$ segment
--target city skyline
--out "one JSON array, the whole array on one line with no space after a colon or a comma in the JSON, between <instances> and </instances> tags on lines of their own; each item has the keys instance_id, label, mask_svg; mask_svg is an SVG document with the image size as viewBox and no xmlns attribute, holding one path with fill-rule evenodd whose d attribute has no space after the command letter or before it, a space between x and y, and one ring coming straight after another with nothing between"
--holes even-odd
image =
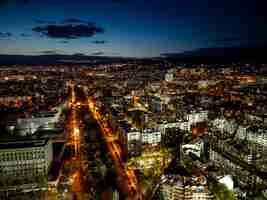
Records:
<instances>
[{"instance_id":1,"label":"city skyline","mask_svg":"<svg viewBox=\"0 0 267 200\"><path fill-rule=\"evenodd\" d=\"M267 33L265 4L260 0L225 0L221 1L207 0L101 0L97 1L67 0L0 0L0 200L208 200L267 200Z\"/></svg>"}]
</instances>

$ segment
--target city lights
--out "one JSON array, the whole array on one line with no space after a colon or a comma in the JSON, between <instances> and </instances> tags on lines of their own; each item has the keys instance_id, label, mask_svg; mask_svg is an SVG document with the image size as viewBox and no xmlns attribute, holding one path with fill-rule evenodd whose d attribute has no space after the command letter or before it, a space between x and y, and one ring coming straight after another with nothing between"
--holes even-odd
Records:
<instances>
[{"instance_id":1,"label":"city lights","mask_svg":"<svg viewBox=\"0 0 267 200\"><path fill-rule=\"evenodd\" d=\"M60 1L0 0L0 200L263 200L267 198L267 34L265 1L229 1L193 0L179 1L175 0L135 1L119 0L97 1Z\"/></svg>"}]
</instances>

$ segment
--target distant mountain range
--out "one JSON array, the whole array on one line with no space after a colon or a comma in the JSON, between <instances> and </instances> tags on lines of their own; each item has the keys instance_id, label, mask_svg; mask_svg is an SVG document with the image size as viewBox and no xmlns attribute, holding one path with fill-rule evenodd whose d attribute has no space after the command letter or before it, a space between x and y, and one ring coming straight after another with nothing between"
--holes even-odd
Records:
<instances>
[{"instance_id":1,"label":"distant mountain range","mask_svg":"<svg viewBox=\"0 0 267 200\"><path fill-rule=\"evenodd\" d=\"M151 63L157 60L159 61L165 59L175 62L194 63L229 63L236 62L259 63L267 63L267 44L262 45L258 45L243 47L229 47L207 48L203 48L192 51L189 51L181 53L175 53L161 54L161 57L153 58L150 59ZM45 55L0 55L0 65L28 64L33 65L44 64L42 65L55 64L62 64L66 63L73 64L89 64L102 63L121 62L125 62L135 60L146 61L146 63L149 63L149 59L138 59L122 57L95 56L90 56L82 54L65 55L63 54L47 54Z\"/></svg>"},{"instance_id":2,"label":"distant mountain range","mask_svg":"<svg viewBox=\"0 0 267 200\"><path fill-rule=\"evenodd\" d=\"M267 63L267 44L262 44L264 45L245 46L241 47L242 46L234 47L229 47L207 48L203 48L191 51L189 51L182 53L178 53L162 54L162 56L170 60L182 62L203 63L225 63L238 62L261 63Z\"/></svg>"},{"instance_id":3,"label":"distant mountain range","mask_svg":"<svg viewBox=\"0 0 267 200\"><path fill-rule=\"evenodd\" d=\"M66 55L62 54L49 54L45 55L0 55L0 65L12 65L19 64L24 65L22 64L36 65L43 64L41 65L58 64L63 64L67 63L72 64L91 64L96 63L117 62L124 62L130 60L127 58L117 57L97 56L89 56L81 54Z\"/></svg>"}]
</instances>

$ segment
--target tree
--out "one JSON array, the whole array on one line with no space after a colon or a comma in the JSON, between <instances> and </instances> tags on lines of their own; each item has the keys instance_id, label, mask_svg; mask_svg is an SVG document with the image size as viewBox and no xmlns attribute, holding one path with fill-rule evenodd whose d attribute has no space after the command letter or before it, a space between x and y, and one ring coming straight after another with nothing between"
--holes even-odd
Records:
<instances>
[{"instance_id":1,"label":"tree","mask_svg":"<svg viewBox=\"0 0 267 200\"><path fill-rule=\"evenodd\" d=\"M214 195L216 200L237 200L237 196L236 198L235 193L227 189L227 187L223 184L216 181L215 179L209 178L209 182L208 180L209 185L209 189L213 194Z\"/></svg>"}]
</instances>

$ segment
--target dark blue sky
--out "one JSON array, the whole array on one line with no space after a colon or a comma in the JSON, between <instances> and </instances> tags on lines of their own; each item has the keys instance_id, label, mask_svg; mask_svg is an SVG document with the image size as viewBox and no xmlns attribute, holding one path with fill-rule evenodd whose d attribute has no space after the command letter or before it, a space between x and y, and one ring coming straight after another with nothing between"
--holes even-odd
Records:
<instances>
[{"instance_id":1,"label":"dark blue sky","mask_svg":"<svg viewBox=\"0 0 267 200\"><path fill-rule=\"evenodd\" d=\"M264 22L264 10L265 6L261 1L233 0L138 0L55 0L31 0L27 1L19 0L0 0L0 54L42 54L57 53L68 54L81 53L89 55L128 56L145 57L158 56L162 53L177 53L199 48L238 45L243 45L266 42L267 29Z\"/></svg>"}]
</instances>

